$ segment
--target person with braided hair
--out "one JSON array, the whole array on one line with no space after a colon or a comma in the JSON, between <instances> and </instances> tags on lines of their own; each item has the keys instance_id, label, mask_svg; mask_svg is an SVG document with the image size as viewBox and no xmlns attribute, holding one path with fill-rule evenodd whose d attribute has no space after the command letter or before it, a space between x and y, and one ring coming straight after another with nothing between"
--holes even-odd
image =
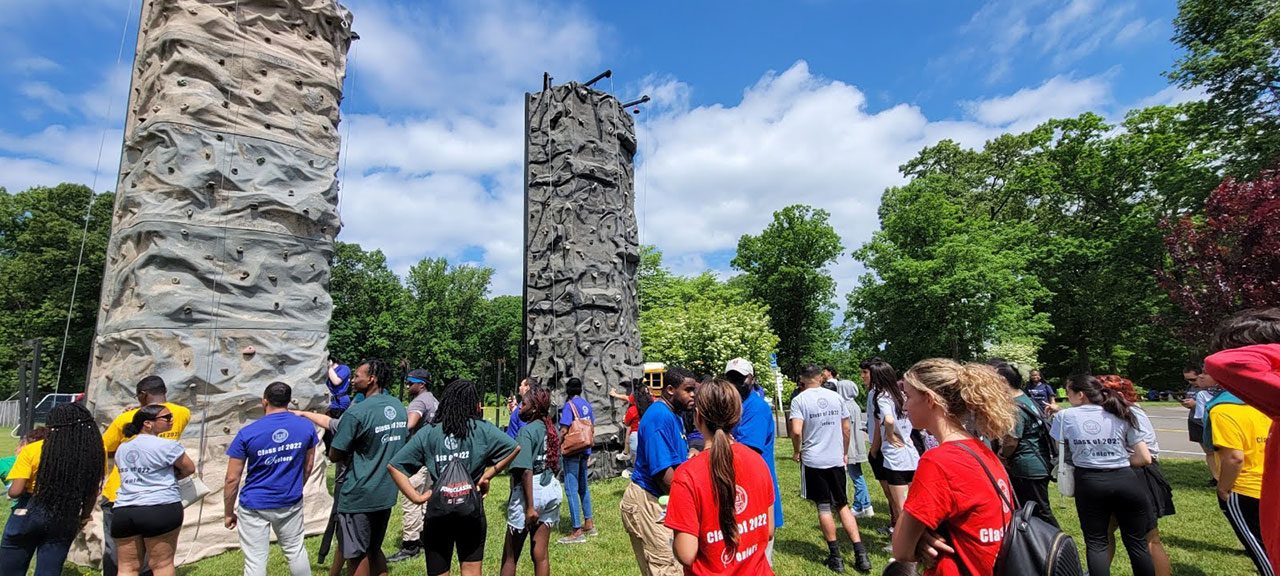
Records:
<instances>
[{"instance_id":1,"label":"person with braided hair","mask_svg":"<svg viewBox=\"0 0 1280 576\"><path fill-rule=\"evenodd\" d=\"M511 465L511 487L507 507L507 529L501 567L501 576L514 576L526 536L531 536L530 552L536 576L549 576L551 572L548 554L548 547L552 530L558 523L562 497L561 484L556 477L562 466L559 458L560 440L550 413L550 392L544 388L534 385L523 394L519 414L525 425L520 428L516 440L520 449Z\"/></svg>"},{"instance_id":2,"label":"person with braided hair","mask_svg":"<svg viewBox=\"0 0 1280 576\"><path fill-rule=\"evenodd\" d=\"M737 575L770 576L774 573L767 558L766 550L774 532L773 512L774 490L768 467L760 454L743 444L734 441L732 433L742 416L742 402L735 384L721 378L716 378L699 386L695 402L694 423L707 440L706 449L680 465L673 476L665 525L674 532L672 547L675 558L693 575Z\"/></svg>"},{"instance_id":3,"label":"person with braided hair","mask_svg":"<svg viewBox=\"0 0 1280 576\"><path fill-rule=\"evenodd\" d=\"M417 432L386 466L393 481L405 497L416 504L427 504L423 530L427 575L432 576L449 573L455 551L459 560L461 576L477 576L481 574L487 530L487 521L479 497L487 494L491 480L508 467L520 451L519 445L495 425L481 419L481 402L476 385L468 380L455 380L446 387L441 398L434 424ZM409 478L424 466L427 471L432 489L419 493ZM452 471L464 470L467 478L457 479L445 472L454 463ZM470 511L459 511L467 507L465 501L475 504ZM436 490L447 496L431 499Z\"/></svg>"},{"instance_id":4,"label":"person with braided hair","mask_svg":"<svg viewBox=\"0 0 1280 576\"><path fill-rule=\"evenodd\" d=\"M82 404L68 403L53 407L47 419L47 438L25 445L8 476L12 483L7 494L18 502L6 523L0 545L0 574L26 574L34 555L36 562L35 576L59 576L73 539L89 518L99 494L104 474L105 458L101 435L91 415Z\"/></svg>"}]
</instances>

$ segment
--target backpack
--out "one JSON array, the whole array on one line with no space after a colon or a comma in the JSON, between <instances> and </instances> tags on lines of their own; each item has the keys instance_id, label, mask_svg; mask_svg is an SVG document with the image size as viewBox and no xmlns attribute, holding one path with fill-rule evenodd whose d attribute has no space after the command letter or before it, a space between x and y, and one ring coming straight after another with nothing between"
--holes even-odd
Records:
<instances>
[{"instance_id":1,"label":"backpack","mask_svg":"<svg viewBox=\"0 0 1280 576\"><path fill-rule=\"evenodd\" d=\"M1036 502L1027 502L1020 508L1015 508L1000 489L994 476L980 456L966 445L957 444L977 460L988 478L1002 503L1014 511L1010 522L1006 527L992 576L1018 576L1034 574L1048 576L1080 576L1084 574L1074 540L1057 528L1034 515Z\"/></svg>"},{"instance_id":2,"label":"backpack","mask_svg":"<svg viewBox=\"0 0 1280 576\"><path fill-rule=\"evenodd\" d=\"M434 490L425 505L424 513L427 518L434 519L449 516L468 516L482 510L479 491L460 458L452 457L442 471L439 478L434 484Z\"/></svg>"},{"instance_id":3,"label":"backpack","mask_svg":"<svg viewBox=\"0 0 1280 576\"><path fill-rule=\"evenodd\" d=\"M1050 471L1054 468L1060 455L1057 441L1052 438L1049 425L1041 416L1038 412L1030 409L1026 406L1020 403L1015 403L1019 409L1036 423L1036 428L1035 433L1039 440L1039 455ZM1056 478L1056 475L1051 473L1050 478Z\"/></svg>"},{"instance_id":4,"label":"backpack","mask_svg":"<svg viewBox=\"0 0 1280 576\"><path fill-rule=\"evenodd\" d=\"M580 416L571 398L568 402L574 418L562 441L561 453L566 456L574 455L584 451L592 446L594 442L594 426L591 420Z\"/></svg>"}]
</instances>

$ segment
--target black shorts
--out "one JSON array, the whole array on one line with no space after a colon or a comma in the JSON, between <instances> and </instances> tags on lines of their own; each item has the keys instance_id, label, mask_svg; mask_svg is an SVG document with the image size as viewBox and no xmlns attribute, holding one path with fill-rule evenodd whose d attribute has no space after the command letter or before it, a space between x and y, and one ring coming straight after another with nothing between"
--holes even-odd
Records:
<instances>
[{"instance_id":1,"label":"black shorts","mask_svg":"<svg viewBox=\"0 0 1280 576\"><path fill-rule=\"evenodd\" d=\"M868 455L868 462L871 466L873 475L876 480L884 482L892 486L904 486L908 485L912 482L914 475L914 471L900 471L888 469L884 466L884 461L883 454Z\"/></svg>"},{"instance_id":2,"label":"black shorts","mask_svg":"<svg viewBox=\"0 0 1280 576\"><path fill-rule=\"evenodd\" d=\"M1153 509L1157 518L1174 515L1176 512L1172 495L1172 490L1161 469L1158 462L1154 462L1150 465L1140 468L1140 476L1145 482L1151 497Z\"/></svg>"},{"instance_id":3,"label":"black shorts","mask_svg":"<svg viewBox=\"0 0 1280 576\"><path fill-rule=\"evenodd\" d=\"M381 550L391 513L391 509L386 509L361 513L338 513L338 520L337 525L341 552L344 559L351 560L363 558L372 550Z\"/></svg>"},{"instance_id":4,"label":"black shorts","mask_svg":"<svg viewBox=\"0 0 1280 576\"><path fill-rule=\"evenodd\" d=\"M1188 424L1189 440L1197 445L1202 445L1205 427L1203 420L1193 419L1188 419Z\"/></svg>"},{"instance_id":5,"label":"black shorts","mask_svg":"<svg viewBox=\"0 0 1280 576\"><path fill-rule=\"evenodd\" d=\"M456 554L460 563L479 562L483 561L485 543L487 535L487 523L482 509L475 514L464 516L451 516L424 519L423 537L427 574L431 576L448 573L451 568L452 558L456 548Z\"/></svg>"},{"instance_id":6,"label":"black shorts","mask_svg":"<svg viewBox=\"0 0 1280 576\"><path fill-rule=\"evenodd\" d=\"M848 505L847 492L847 479L845 469L842 465L830 468L815 468L804 466L803 471L801 488L803 497L818 504L830 504L834 509Z\"/></svg>"},{"instance_id":7,"label":"black shorts","mask_svg":"<svg viewBox=\"0 0 1280 576\"><path fill-rule=\"evenodd\" d=\"M137 537L152 538L160 536L181 528L183 522L184 510L180 501L166 504L137 506L117 506L113 508L113 515L110 530L113 539L121 539Z\"/></svg>"}]
</instances>

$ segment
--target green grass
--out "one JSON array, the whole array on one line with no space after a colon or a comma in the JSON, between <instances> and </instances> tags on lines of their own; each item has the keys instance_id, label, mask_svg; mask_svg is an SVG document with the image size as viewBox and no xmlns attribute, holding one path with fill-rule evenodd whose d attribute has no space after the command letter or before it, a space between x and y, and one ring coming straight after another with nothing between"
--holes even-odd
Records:
<instances>
[{"instance_id":1,"label":"green grass","mask_svg":"<svg viewBox=\"0 0 1280 576\"><path fill-rule=\"evenodd\" d=\"M1174 491L1178 515L1161 520L1162 537L1177 575L1246 574L1254 570L1219 509L1212 490L1203 486L1207 476L1202 462L1189 460L1168 460L1161 463ZM552 573L571 575L638 574L627 537L622 528L617 506L627 482L620 478L592 482L593 505L600 536L585 544L567 546L551 545ZM812 506L798 496L799 467L786 456L790 448L781 449L777 463L782 482L786 524L777 534L775 569L778 574L823 574L820 563L826 551L817 527L817 518ZM490 526L483 574L498 574L505 523L503 509L510 485L505 481L495 481L485 504ZM862 536L872 554L876 574L890 558L883 550L889 540L874 531L888 524L887 505L877 484L870 490L877 516L860 522ZM179 568L183 576L225 576L242 572L242 558L237 550ZM1083 558L1083 547L1073 503L1052 491L1054 513L1075 540ZM401 515L396 507L384 548L389 555L397 549ZM391 566L391 574L406 575L424 573L423 560L419 558ZM287 567L277 546L272 548L269 570L271 574L287 574ZM1114 562L1113 575L1132 574L1122 549ZM11 453L15 443L5 430L0 428L0 453ZM308 551L314 560L320 537L307 538ZM560 532L568 532L568 504L563 505ZM85 568L68 568L63 575L97 574ZM526 551L519 574L533 574ZM327 566L312 566L316 575L327 574ZM0 519L7 518L7 505L0 512ZM845 543L846 555L851 557L850 547Z\"/></svg>"}]
</instances>

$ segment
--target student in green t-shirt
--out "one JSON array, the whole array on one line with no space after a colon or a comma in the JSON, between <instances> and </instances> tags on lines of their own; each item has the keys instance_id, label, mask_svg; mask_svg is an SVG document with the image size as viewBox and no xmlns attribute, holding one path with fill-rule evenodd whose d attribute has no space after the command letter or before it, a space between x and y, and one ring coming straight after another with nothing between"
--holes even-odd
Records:
<instances>
[{"instance_id":1,"label":"student in green t-shirt","mask_svg":"<svg viewBox=\"0 0 1280 576\"><path fill-rule=\"evenodd\" d=\"M526 537L532 535L530 550L536 576L549 576L551 572L547 551L552 530L559 522L562 488L557 476L560 470L560 441L550 414L550 393L544 388L535 385L524 395L519 415L526 424L519 430L516 440L520 450L511 466L511 489L507 507L507 530L504 546L501 569L502 576L515 576L518 560Z\"/></svg>"},{"instance_id":2,"label":"student in green t-shirt","mask_svg":"<svg viewBox=\"0 0 1280 576\"><path fill-rule=\"evenodd\" d=\"M466 469L475 488L481 496L487 493L491 479L503 471L516 457L520 449L516 442L493 424L480 419L481 406L476 386L470 381L456 380L445 388L438 407L435 424L419 430L395 456L387 467L396 485L406 498L417 504L426 504L432 495L432 489L420 494L413 486L409 477L425 466L433 489L448 464L455 459ZM460 563L462 576L480 576L487 530L483 506L476 506L472 514L439 516L433 518L429 504L423 528L427 570L429 576L449 573L455 549Z\"/></svg>"},{"instance_id":3,"label":"student in green t-shirt","mask_svg":"<svg viewBox=\"0 0 1280 576\"><path fill-rule=\"evenodd\" d=\"M1018 502L1036 502L1035 515L1053 526L1059 526L1050 506L1048 488L1053 463L1047 460L1048 447L1045 443L1050 441L1042 419L1039 404L1023 392L1023 382L1020 372L1012 365L998 361L993 367L1009 386L1009 391L1015 407L1015 425L1010 434L1001 439L999 455L1004 463Z\"/></svg>"},{"instance_id":4,"label":"student in green t-shirt","mask_svg":"<svg viewBox=\"0 0 1280 576\"><path fill-rule=\"evenodd\" d=\"M349 464L349 471L337 497L339 546L351 574L386 574L387 568L382 546L392 508L396 502L396 486L385 469L399 449L404 445L407 434L407 415L404 406L395 398L383 392L382 384L392 381L391 368L381 359L371 359L358 366L352 377L352 386L365 397L363 401L353 404L339 420L330 445L330 461Z\"/></svg>"}]
</instances>

